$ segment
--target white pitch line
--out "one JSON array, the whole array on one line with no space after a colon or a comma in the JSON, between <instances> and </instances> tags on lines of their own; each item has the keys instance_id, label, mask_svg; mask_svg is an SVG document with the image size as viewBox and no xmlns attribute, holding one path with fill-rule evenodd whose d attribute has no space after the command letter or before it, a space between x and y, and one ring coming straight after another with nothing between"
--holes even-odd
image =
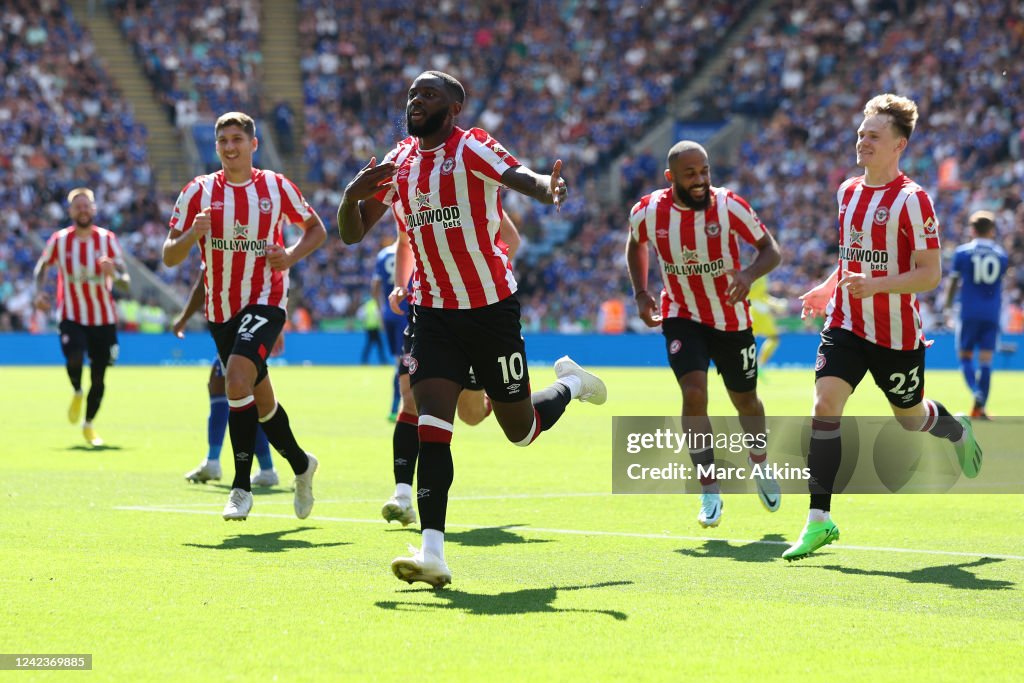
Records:
<instances>
[{"instance_id":1,"label":"white pitch line","mask_svg":"<svg viewBox=\"0 0 1024 683\"><path fill-rule=\"evenodd\" d=\"M551 499L589 497L602 497L616 495L609 492L573 492L569 493L523 494L513 494L449 497L448 501L475 501L525 499ZM316 499L317 503L326 504L344 504L348 503L357 504L380 503L383 497L368 499L332 499L326 500ZM148 506L155 508L212 507L222 508L223 503L205 502L203 503L177 503ZM292 500L276 500L264 501L259 498L259 505L293 505Z\"/></svg>"},{"instance_id":2,"label":"white pitch line","mask_svg":"<svg viewBox=\"0 0 1024 683\"><path fill-rule=\"evenodd\" d=\"M733 539L713 537L592 530L563 529L515 525L501 527L508 531L585 536L598 536L702 542L712 541L745 544L759 544L789 546L790 542L755 539ZM1000 554L990 553L866 546L841 544L828 546L834 550L846 550L963 557L977 557L1010 560L1024 560L1024 555ZM155 512L187 514L220 515L220 512L191 509L177 509L147 506L115 506L114 510L127 511ZM328 517L315 517L312 521L381 525L382 519L371 519ZM448 528L471 529L493 529L496 525L446 524ZM295 520L294 515L270 514L257 513L249 516L265 518Z\"/></svg>"}]
</instances>

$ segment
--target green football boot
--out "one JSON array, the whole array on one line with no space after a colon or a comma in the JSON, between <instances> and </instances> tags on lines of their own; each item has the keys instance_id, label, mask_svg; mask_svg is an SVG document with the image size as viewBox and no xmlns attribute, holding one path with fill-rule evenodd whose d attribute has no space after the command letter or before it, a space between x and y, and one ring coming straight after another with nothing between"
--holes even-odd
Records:
<instances>
[{"instance_id":1,"label":"green football boot","mask_svg":"<svg viewBox=\"0 0 1024 683\"><path fill-rule=\"evenodd\" d=\"M959 416L955 419L961 424L964 430L963 440L954 444L960 466L965 476L969 478L977 477L981 468L983 455L981 445L976 441L971 420L968 416Z\"/></svg>"},{"instance_id":2,"label":"green football boot","mask_svg":"<svg viewBox=\"0 0 1024 683\"><path fill-rule=\"evenodd\" d=\"M801 533L799 540L782 554L782 558L788 561L802 559L818 549L839 539L839 529L833 521L828 520L820 522L807 522Z\"/></svg>"}]
</instances>

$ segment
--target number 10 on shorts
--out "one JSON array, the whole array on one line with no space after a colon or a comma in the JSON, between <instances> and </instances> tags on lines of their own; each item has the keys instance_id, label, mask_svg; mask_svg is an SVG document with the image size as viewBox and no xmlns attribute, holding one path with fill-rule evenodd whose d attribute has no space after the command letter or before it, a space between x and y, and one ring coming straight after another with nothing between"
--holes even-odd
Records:
<instances>
[{"instance_id":1,"label":"number 10 on shorts","mask_svg":"<svg viewBox=\"0 0 1024 683\"><path fill-rule=\"evenodd\" d=\"M525 370L525 364L523 354L518 351L508 356L499 356L497 360L502 372L502 379L503 383L508 384L514 381L518 381L523 378Z\"/></svg>"}]
</instances>

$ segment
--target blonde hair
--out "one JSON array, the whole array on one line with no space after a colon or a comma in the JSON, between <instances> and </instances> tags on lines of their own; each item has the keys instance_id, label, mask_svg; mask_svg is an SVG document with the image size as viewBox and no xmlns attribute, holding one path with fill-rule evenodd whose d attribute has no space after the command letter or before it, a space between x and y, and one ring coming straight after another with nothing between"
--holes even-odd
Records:
<instances>
[{"instance_id":1,"label":"blonde hair","mask_svg":"<svg viewBox=\"0 0 1024 683\"><path fill-rule=\"evenodd\" d=\"M68 204L72 203L77 197L82 195L86 196L91 203L95 201L93 192L91 189L84 187L73 188L68 194L67 199Z\"/></svg>"},{"instance_id":2,"label":"blonde hair","mask_svg":"<svg viewBox=\"0 0 1024 683\"><path fill-rule=\"evenodd\" d=\"M886 115L890 116L894 130L899 135L909 140L916 126L918 118L918 111L916 103L911 99L890 93L886 93L874 97L867 102L864 108L864 114L865 118L875 115Z\"/></svg>"},{"instance_id":3,"label":"blonde hair","mask_svg":"<svg viewBox=\"0 0 1024 683\"><path fill-rule=\"evenodd\" d=\"M255 122L253 118L246 114L241 112L227 112L219 117L215 124L215 135L220 133L221 129L230 126L239 126L251 138L255 137Z\"/></svg>"}]
</instances>

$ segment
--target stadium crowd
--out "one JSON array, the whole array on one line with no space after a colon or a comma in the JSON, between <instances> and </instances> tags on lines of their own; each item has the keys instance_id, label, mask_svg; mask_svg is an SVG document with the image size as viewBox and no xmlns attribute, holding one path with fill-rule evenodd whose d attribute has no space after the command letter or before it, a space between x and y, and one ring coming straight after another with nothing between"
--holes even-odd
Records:
<instances>
[{"instance_id":1,"label":"stadium crowd","mask_svg":"<svg viewBox=\"0 0 1024 683\"><path fill-rule=\"evenodd\" d=\"M103 211L104 224L119 232L130 231L159 212L155 199L152 172L147 162L146 129L134 119L130 105L122 99L95 56L93 41L74 19L67 4L53 0L7 0L0 11L0 204L4 209L0 222L0 329L26 329L38 323L31 310L31 271L42 245L27 238L34 233L44 238L67 221L65 198L67 191L76 186L92 186Z\"/></svg>"},{"instance_id":2,"label":"stadium crowd","mask_svg":"<svg viewBox=\"0 0 1024 683\"><path fill-rule=\"evenodd\" d=\"M629 207L641 194L663 185L664 150L633 150L624 170L625 199L614 206L599 192L591 177L644 132L694 70L701 66L753 2L708 2L697 8L672 0L640 12L633 3L566 0L555 5L536 0L489 4L444 0L426 9L396 0L367 3L331 0L299 0L305 134L296 144L310 172L296 181L327 224L331 223L343 186L373 154L379 156L404 134L404 93L413 77L426 67L451 71L463 80L471 96L461 124L483 126L532 168L542 169L561 157L574 192L557 215L507 193L505 206L525 237L517 264L527 329L573 331L603 329L600 311L605 302L620 301L634 314L622 252ZM729 66L700 104L707 118L741 114L758 118L755 135L743 141L735 162L712 159L715 183L731 187L750 200L783 247L783 264L772 278L772 294L790 298L793 314L800 308L794 299L835 265L835 187L855 171L853 149L860 107L870 95L890 89L919 101L923 120L905 156L904 170L933 194L949 251L965 236L966 214L981 207L997 211L1001 233L1017 270L1009 298L1019 307L1024 283L1024 186L1022 77L1013 57L1022 53L1024 19L1010 0L817 4L780 0L730 53ZM28 326L28 274L37 252L24 233L46 234L66 220L62 199L70 186L95 187L101 223L120 231L124 247L184 294L196 271L196 258L171 271L158 264L172 197L157 196L146 159L145 134L96 61L91 39L74 20L66 2L13 0L0 13L5 40L0 45L0 204L12 208L0 222L0 329ZM117 0L108 3L173 119L208 118L232 108L274 117L276 103L260 91L259 0L228 0L217 5ZM377 238L349 248L332 238L293 274L293 297L301 327L350 326L369 289L374 253L394 232L392 224L375 227ZM404 49L395 50L384 36L401 36Z\"/></svg>"}]
</instances>

